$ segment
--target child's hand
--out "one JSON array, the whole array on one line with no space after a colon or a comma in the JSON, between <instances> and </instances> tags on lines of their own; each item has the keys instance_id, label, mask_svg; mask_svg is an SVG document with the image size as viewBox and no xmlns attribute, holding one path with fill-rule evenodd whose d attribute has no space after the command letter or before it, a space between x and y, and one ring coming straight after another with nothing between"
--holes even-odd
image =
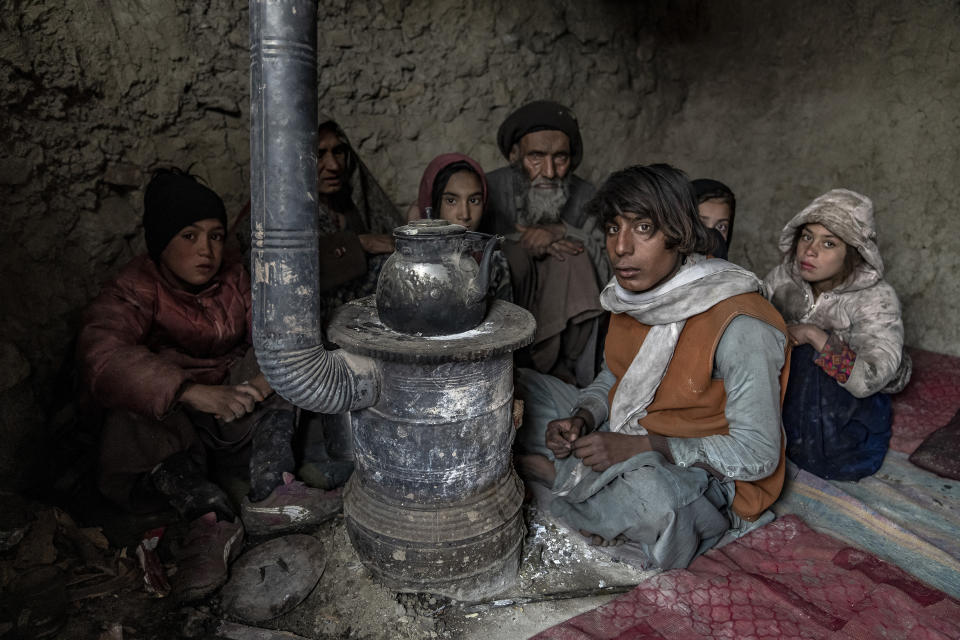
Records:
<instances>
[{"instance_id":1,"label":"child's hand","mask_svg":"<svg viewBox=\"0 0 960 640\"><path fill-rule=\"evenodd\" d=\"M573 453L585 465L591 467L594 471L601 472L613 465L629 459L637 454L652 450L648 435L631 435L619 433L603 432L594 432L578 439L573 445Z\"/></svg>"},{"instance_id":2,"label":"child's hand","mask_svg":"<svg viewBox=\"0 0 960 640\"><path fill-rule=\"evenodd\" d=\"M392 235L386 234L359 234L358 239L365 253L372 255L391 253L395 250L395 243Z\"/></svg>"},{"instance_id":3,"label":"child's hand","mask_svg":"<svg viewBox=\"0 0 960 640\"><path fill-rule=\"evenodd\" d=\"M237 385L211 385L191 384L181 393L180 401L198 411L214 415L225 422L232 422L253 411L257 402L263 401L264 397L260 390L255 386L249 383L244 383Z\"/></svg>"},{"instance_id":4,"label":"child's hand","mask_svg":"<svg viewBox=\"0 0 960 640\"><path fill-rule=\"evenodd\" d=\"M266 379L264 374L260 373L255 377L246 382L242 382L240 386L247 385L251 385L263 396L257 401L260 402L272 395L273 391Z\"/></svg>"},{"instance_id":5,"label":"child's hand","mask_svg":"<svg viewBox=\"0 0 960 640\"><path fill-rule=\"evenodd\" d=\"M557 459L566 458L571 452L573 447L572 443L580 436L586 423L583 417L577 416L550 421L547 425L545 443Z\"/></svg>"},{"instance_id":6,"label":"child's hand","mask_svg":"<svg viewBox=\"0 0 960 640\"><path fill-rule=\"evenodd\" d=\"M818 352L822 351L829 337L825 331L812 324L803 323L799 324L792 324L787 326L790 341L795 346L803 344L810 344Z\"/></svg>"}]
</instances>

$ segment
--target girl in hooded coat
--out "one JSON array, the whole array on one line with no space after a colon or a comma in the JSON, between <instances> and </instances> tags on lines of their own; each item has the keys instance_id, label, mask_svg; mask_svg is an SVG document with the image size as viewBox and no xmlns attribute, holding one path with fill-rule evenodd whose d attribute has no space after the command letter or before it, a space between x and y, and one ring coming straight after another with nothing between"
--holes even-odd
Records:
<instances>
[{"instance_id":1,"label":"girl in hooded coat","mask_svg":"<svg viewBox=\"0 0 960 640\"><path fill-rule=\"evenodd\" d=\"M849 190L836 188L818 197L784 226L779 244L784 260L765 277L765 293L786 320L794 348L789 382L783 408L783 421L787 436L787 456L802 468L826 479L855 480L873 474L881 465L890 440L891 402L888 394L900 391L910 379L911 361L903 349L903 329L900 304L893 287L883 280L884 267L877 245L873 206L870 198Z\"/></svg>"}]
</instances>

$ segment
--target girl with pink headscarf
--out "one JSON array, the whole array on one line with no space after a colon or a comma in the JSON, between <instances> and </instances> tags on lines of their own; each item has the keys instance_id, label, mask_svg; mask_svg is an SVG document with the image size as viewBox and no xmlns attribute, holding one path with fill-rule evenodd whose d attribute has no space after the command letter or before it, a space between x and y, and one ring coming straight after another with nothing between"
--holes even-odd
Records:
<instances>
[{"instance_id":1,"label":"girl with pink headscarf","mask_svg":"<svg viewBox=\"0 0 960 640\"><path fill-rule=\"evenodd\" d=\"M413 219L430 217L445 220L465 227L468 231L468 239L477 243L477 253L482 247L487 236L476 232L483 216L488 194L486 178L482 169L476 161L466 155L457 153L448 153L437 156L429 163L421 178L416 205L410 209L408 218ZM509 265L501 252L497 250L494 254L490 283L490 293L493 298L512 301L512 294L509 275Z\"/></svg>"}]
</instances>

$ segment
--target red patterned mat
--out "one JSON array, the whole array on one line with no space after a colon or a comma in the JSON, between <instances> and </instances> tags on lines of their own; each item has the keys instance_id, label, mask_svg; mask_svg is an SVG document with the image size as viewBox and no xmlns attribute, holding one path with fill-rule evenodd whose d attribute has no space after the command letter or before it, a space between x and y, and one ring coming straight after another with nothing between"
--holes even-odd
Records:
<instances>
[{"instance_id":1,"label":"red patterned mat","mask_svg":"<svg viewBox=\"0 0 960 640\"><path fill-rule=\"evenodd\" d=\"M911 379L904 391L893 396L893 422L890 448L905 453L912 453L929 434L948 423L960 408L960 357L911 348L907 349L913 360L913 371Z\"/></svg>"},{"instance_id":2,"label":"red patterned mat","mask_svg":"<svg viewBox=\"0 0 960 640\"><path fill-rule=\"evenodd\" d=\"M873 555L847 546L834 538L813 531L797 517L790 514L726 546L697 558L687 570L673 570L654 576L625 595L534 636L542 640L691 640L725 638L740 640L758 639L877 639L943 640L960 638L960 602L920 582Z\"/></svg>"}]
</instances>

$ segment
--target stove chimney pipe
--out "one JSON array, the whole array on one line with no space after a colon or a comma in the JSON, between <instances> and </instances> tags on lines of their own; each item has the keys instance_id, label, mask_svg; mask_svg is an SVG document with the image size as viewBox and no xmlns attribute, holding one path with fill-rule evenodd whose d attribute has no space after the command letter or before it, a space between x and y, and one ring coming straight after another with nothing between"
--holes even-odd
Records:
<instances>
[{"instance_id":1,"label":"stove chimney pipe","mask_svg":"<svg viewBox=\"0 0 960 640\"><path fill-rule=\"evenodd\" d=\"M500 592L516 580L525 531L521 509L524 492L511 464L513 389L513 351L531 342L536 328L532 314L510 303L496 301L478 326L458 334L440 336L395 332L380 321L374 299L366 298L343 305L329 324L330 337L344 348L328 353L323 347L320 309L317 192L317 33L315 0L250 0L251 48L251 169L253 325L254 345L260 366L274 390L297 406L321 413L351 412L355 470L344 491L344 513L348 533L361 560L386 584L401 590L427 591L473 601Z\"/></svg>"},{"instance_id":2,"label":"stove chimney pipe","mask_svg":"<svg viewBox=\"0 0 960 640\"><path fill-rule=\"evenodd\" d=\"M379 369L371 359L339 350L328 353L323 346L318 285L317 162L318 93L317 88L317 6L315 0L250 0L251 74L250 114L251 122L251 260L253 307L253 342L261 370L276 393L298 406L319 413L336 413L372 406L379 395Z\"/></svg>"}]
</instances>

